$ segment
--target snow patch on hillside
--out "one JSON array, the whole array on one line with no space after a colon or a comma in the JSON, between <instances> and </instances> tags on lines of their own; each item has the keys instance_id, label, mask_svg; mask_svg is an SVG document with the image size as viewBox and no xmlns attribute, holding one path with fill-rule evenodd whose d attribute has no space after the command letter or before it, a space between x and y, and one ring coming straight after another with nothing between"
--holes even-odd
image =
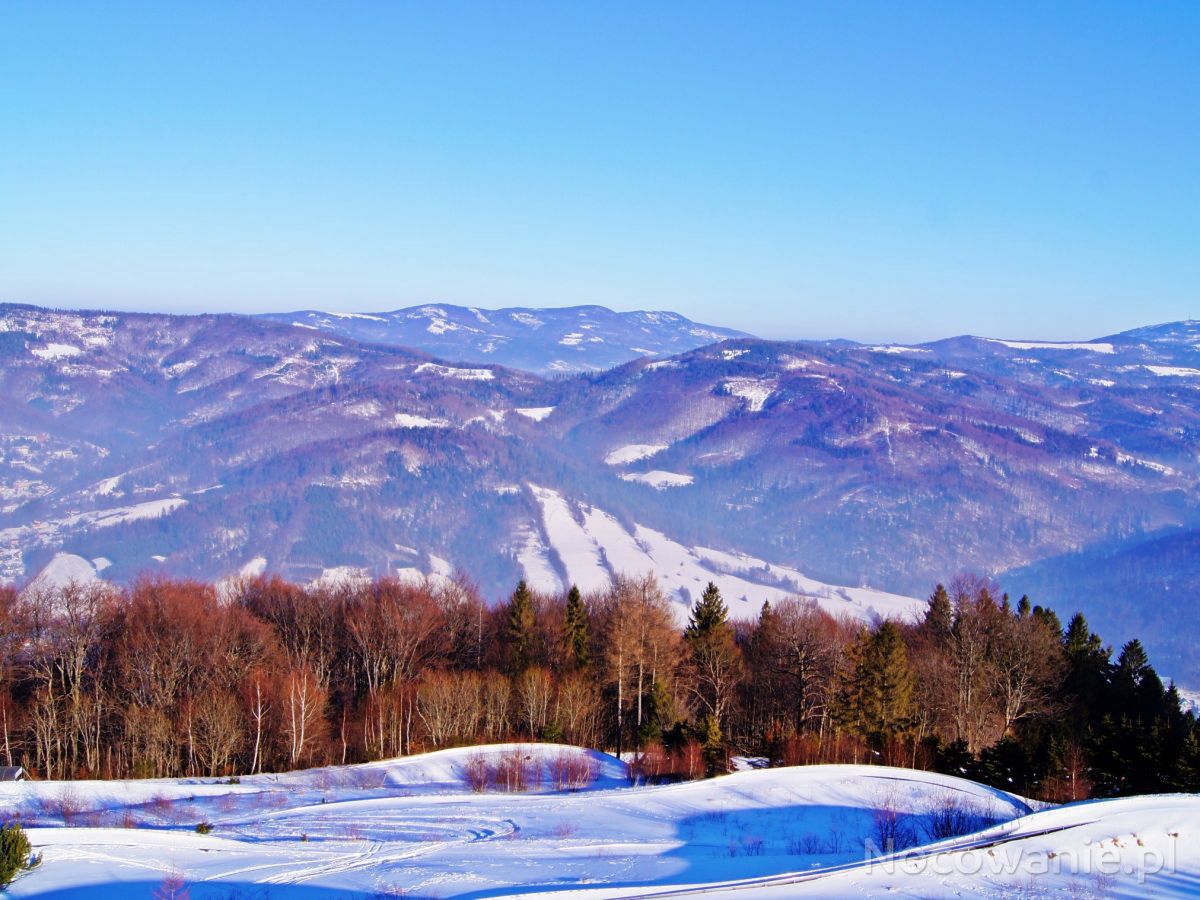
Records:
<instances>
[{"instance_id":1,"label":"snow patch on hillside","mask_svg":"<svg viewBox=\"0 0 1200 900\"><path fill-rule=\"evenodd\" d=\"M420 415L404 413L397 413L394 417L393 422L397 427L406 428L442 428L449 427L450 423L443 419L431 419Z\"/></svg>"},{"instance_id":2,"label":"snow patch on hillside","mask_svg":"<svg viewBox=\"0 0 1200 900\"><path fill-rule=\"evenodd\" d=\"M565 499L555 491L530 485L531 490L541 507L544 527L552 548L558 557L567 576L567 581L579 587L581 591L604 590L610 583L610 576L599 547L583 526L574 517Z\"/></svg>"},{"instance_id":3,"label":"snow patch on hillside","mask_svg":"<svg viewBox=\"0 0 1200 900\"><path fill-rule=\"evenodd\" d=\"M262 556L256 556L243 565L239 571L239 576L246 578L255 578L263 575L266 570L268 562L266 558Z\"/></svg>"},{"instance_id":4,"label":"snow patch on hillside","mask_svg":"<svg viewBox=\"0 0 1200 900\"><path fill-rule=\"evenodd\" d=\"M649 458L667 449L669 445L665 444L632 444L616 448L608 453L604 460L606 464L613 466L623 465Z\"/></svg>"},{"instance_id":5,"label":"snow patch on hillside","mask_svg":"<svg viewBox=\"0 0 1200 900\"><path fill-rule=\"evenodd\" d=\"M98 573L94 564L83 557L70 553L61 552L56 554L39 573L34 582L49 587L62 587L71 584L85 584L98 580Z\"/></svg>"},{"instance_id":6,"label":"snow patch on hillside","mask_svg":"<svg viewBox=\"0 0 1200 900\"><path fill-rule=\"evenodd\" d=\"M54 342L35 347L30 350L33 356L45 360L55 360L74 357L82 355L83 351L76 346Z\"/></svg>"},{"instance_id":7,"label":"snow patch on hillside","mask_svg":"<svg viewBox=\"0 0 1200 900\"><path fill-rule=\"evenodd\" d=\"M431 373L447 377L464 380L485 381L493 380L495 376L494 372L489 369L451 367L433 363L421 363L414 371L418 374Z\"/></svg>"},{"instance_id":8,"label":"snow patch on hillside","mask_svg":"<svg viewBox=\"0 0 1200 900\"><path fill-rule=\"evenodd\" d=\"M539 422L544 420L553 412L556 407L552 406L546 407L538 407L514 408L515 412L532 420Z\"/></svg>"},{"instance_id":9,"label":"snow patch on hillside","mask_svg":"<svg viewBox=\"0 0 1200 900\"><path fill-rule=\"evenodd\" d=\"M1200 376L1200 369L1184 367L1179 367L1152 365L1146 365L1145 368L1157 376L1164 377L1193 377Z\"/></svg>"},{"instance_id":10,"label":"snow patch on hillside","mask_svg":"<svg viewBox=\"0 0 1200 900\"><path fill-rule=\"evenodd\" d=\"M775 387L774 383L750 378L736 378L725 381L722 386L724 393L744 399L747 403L747 409L751 412L760 412L772 394Z\"/></svg>"},{"instance_id":11,"label":"snow patch on hillside","mask_svg":"<svg viewBox=\"0 0 1200 900\"><path fill-rule=\"evenodd\" d=\"M787 567L779 566L742 554L684 546L659 531L634 523L631 530L606 511L590 505L569 500L556 490L529 485L541 508L549 548L560 560L568 582L577 584L583 590L604 590L616 574L635 576L653 573L665 591L675 599L680 622L685 621L690 607L709 581L716 583L731 611L737 617L746 618L757 615L763 601L777 602L785 597L804 596L831 613L871 621L886 617L908 618L919 614L925 607L924 601L866 588L849 588L825 584ZM543 585L532 572L546 557L541 552L531 566L522 565L530 584L547 591L561 590L561 580L553 573Z\"/></svg>"},{"instance_id":12,"label":"snow patch on hillside","mask_svg":"<svg viewBox=\"0 0 1200 900\"><path fill-rule=\"evenodd\" d=\"M619 476L623 481L642 483L659 490L690 485L694 482L694 477L690 475L670 472L661 470L654 470L644 473L625 473Z\"/></svg>"},{"instance_id":13,"label":"snow patch on hillside","mask_svg":"<svg viewBox=\"0 0 1200 900\"><path fill-rule=\"evenodd\" d=\"M519 536L520 543L517 549L516 558L527 582L537 589L554 593L561 592L563 586L549 557L548 549L543 542L537 529L527 527Z\"/></svg>"},{"instance_id":14,"label":"snow patch on hillside","mask_svg":"<svg viewBox=\"0 0 1200 900\"><path fill-rule=\"evenodd\" d=\"M1034 350L1090 351L1102 354L1111 354L1115 352L1112 344L1104 342L1055 342L1015 341L987 338L988 342L1002 345L1013 349Z\"/></svg>"}]
</instances>

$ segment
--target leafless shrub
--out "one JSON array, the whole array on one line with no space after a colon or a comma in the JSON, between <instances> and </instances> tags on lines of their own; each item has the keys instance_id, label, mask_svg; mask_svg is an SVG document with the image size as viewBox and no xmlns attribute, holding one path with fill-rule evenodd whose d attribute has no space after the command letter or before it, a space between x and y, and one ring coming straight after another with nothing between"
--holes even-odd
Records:
<instances>
[{"instance_id":1,"label":"leafless shrub","mask_svg":"<svg viewBox=\"0 0 1200 900\"><path fill-rule=\"evenodd\" d=\"M387 773L385 770L376 768L359 770L356 775L356 788L367 790L374 790L383 788L387 786Z\"/></svg>"},{"instance_id":2,"label":"leafless shrub","mask_svg":"<svg viewBox=\"0 0 1200 900\"><path fill-rule=\"evenodd\" d=\"M806 833L796 838L789 839L788 852L792 855L820 855L833 852L830 848L830 842L821 836L813 833Z\"/></svg>"},{"instance_id":3,"label":"leafless shrub","mask_svg":"<svg viewBox=\"0 0 1200 900\"><path fill-rule=\"evenodd\" d=\"M523 792L528 790L537 777L539 767L532 761L532 757L519 746L502 754L491 772L491 782L496 789L508 792Z\"/></svg>"},{"instance_id":4,"label":"leafless shrub","mask_svg":"<svg viewBox=\"0 0 1200 900\"><path fill-rule=\"evenodd\" d=\"M905 813L894 790L889 790L882 793L877 799L874 811L872 832L866 843L866 849L877 854L887 854L915 845L918 840L909 814Z\"/></svg>"},{"instance_id":5,"label":"leafless shrub","mask_svg":"<svg viewBox=\"0 0 1200 900\"><path fill-rule=\"evenodd\" d=\"M562 821L558 823L552 831L552 836L558 839L564 839L574 836L576 832L576 828L573 822Z\"/></svg>"},{"instance_id":6,"label":"leafless shrub","mask_svg":"<svg viewBox=\"0 0 1200 900\"><path fill-rule=\"evenodd\" d=\"M975 832L994 824L995 820L986 814L979 804L971 799L952 792L947 792L931 799L927 809L923 829L928 840L932 841L961 836Z\"/></svg>"},{"instance_id":7,"label":"leafless shrub","mask_svg":"<svg viewBox=\"0 0 1200 900\"><path fill-rule=\"evenodd\" d=\"M594 759L582 752L563 751L548 760L546 764L547 779L552 788L557 791L571 790L576 791L590 786L598 776L598 765Z\"/></svg>"},{"instance_id":8,"label":"leafless shrub","mask_svg":"<svg viewBox=\"0 0 1200 900\"><path fill-rule=\"evenodd\" d=\"M62 819L65 825L71 826L79 823L87 808L82 797L72 784L67 784L53 797L47 798L43 803L43 809L51 815Z\"/></svg>"},{"instance_id":9,"label":"leafless shrub","mask_svg":"<svg viewBox=\"0 0 1200 900\"><path fill-rule=\"evenodd\" d=\"M154 900L189 900L190 892L181 872L177 869L172 869L164 878L158 887L154 890L153 895Z\"/></svg>"},{"instance_id":10,"label":"leafless shrub","mask_svg":"<svg viewBox=\"0 0 1200 900\"><path fill-rule=\"evenodd\" d=\"M485 791L490 780L489 766L486 758L482 753L476 752L469 755L464 766L464 780L473 792L480 793Z\"/></svg>"}]
</instances>

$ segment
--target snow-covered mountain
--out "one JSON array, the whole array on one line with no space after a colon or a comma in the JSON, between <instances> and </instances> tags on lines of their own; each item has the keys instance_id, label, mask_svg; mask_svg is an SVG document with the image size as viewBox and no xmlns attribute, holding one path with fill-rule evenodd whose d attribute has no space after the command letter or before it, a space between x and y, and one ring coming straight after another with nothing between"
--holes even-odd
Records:
<instances>
[{"instance_id":1,"label":"snow-covered mountain","mask_svg":"<svg viewBox=\"0 0 1200 900\"><path fill-rule=\"evenodd\" d=\"M605 370L641 357L663 357L729 338L749 336L742 332L693 322L675 313L662 311L617 312L600 306L486 309L437 303L380 313L304 312L268 314L266 318L358 340L416 348L445 359L502 365L543 374L558 374Z\"/></svg>"},{"instance_id":2,"label":"snow-covered mountain","mask_svg":"<svg viewBox=\"0 0 1200 900\"><path fill-rule=\"evenodd\" d=\"M1184 322L1072 344L962 337L919 346L732 340L586 375L548 378L495 365L440 360L418 351L258 318L61 312L0 306L0 577L29 579L62 552L55 571L79 574L88 567L118 581L148 570L210 578L265 571L304 581L332 573L470 574L494 598L523 576L549 589L573 582L598 588L614 573L653 569L684 605L712 578L740 615L783 593L805 592L833 610L866 617L914 608L906 600L959 571L1015 572L1007 586L1042 588L1036 599L1070 613L1078 602L1108 640L1130 637L1129 605L1171 603L1166 594L1133 598L1115 583L1078 597L1028 567L1087 548L1142 544L1138 559L1176 545L1151 539L1169 529L1200 527L1200 324ZM1146 616L1138 630L1166 672L1198 681L1200 666L1190 649L1200 632L1187 617ZM1157 568L1167 584L1192 575L1168 554Z\"/></svg>"}]
</instances>

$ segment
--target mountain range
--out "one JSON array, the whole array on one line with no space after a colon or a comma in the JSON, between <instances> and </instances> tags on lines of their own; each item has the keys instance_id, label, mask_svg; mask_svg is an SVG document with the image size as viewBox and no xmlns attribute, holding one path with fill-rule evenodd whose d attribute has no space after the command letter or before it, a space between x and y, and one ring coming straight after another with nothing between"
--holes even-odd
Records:
<instances>
[{"instance_id":1,"label":"mountain range","mask_svg":"<svg viewBox=\"0 0 1200 900\"><path fill-rule=\"evenodd\" d=\"M654 570L684 607L709 578L717 579L736 614L749 615L766 599L802 591L832 610L867 616L915 610L934 583L967 569L1001 576L1005 587L1068 613L1080 607L1106 639L1142 636L1165 672L1200 683L1200 663L1191 649L1200 631L1180 610L1196 584L1185 541L1200 525L1200 322L1180 322L1074 343L960 337L919 345L768 341L724 334L671 314L618 314L596 309L515 311L541 321L488 350L486 338L431 324L504 321L515 312L431 307L368 318L302 313L273 317L70 312L0 305L0 577L20 582L44 569L127 580L147 571L210 578L269 571L300 580L367 574L468 574L494 597L524 576L542 588L600 588L614 572ZM609 369L602 355L564 356L563 336L596 331L605 352L627 357ZM1157 576L1135 596L1136 579L1103 578L1105 560ZM568 374L555 363L567 360L587 371Z\"/></svg>"},{"instance_id":2,"label":"mountain range","mask_svg":"<svg viewBox=\"0 0 1200 900\"><path fill-rule=\"evenodd\" d=\"M595 305L551 309L509 308L490 310L437 303L380 313L359 313L306 311L267 314L266 318L363 342L415 348L446 359L469 360L521 369L544 375L604 371L637 358L667 356L730 338L749 337L745 332L696 323L670 311L617 312Z\"/></svg>"}]
</instances>

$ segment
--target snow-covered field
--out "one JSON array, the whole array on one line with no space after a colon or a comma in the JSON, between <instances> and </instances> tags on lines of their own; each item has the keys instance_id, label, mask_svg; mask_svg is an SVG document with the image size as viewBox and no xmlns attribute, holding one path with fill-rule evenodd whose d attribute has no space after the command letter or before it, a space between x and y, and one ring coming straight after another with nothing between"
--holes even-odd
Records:
<instances>
[{"instance_id":1,"label":"snow-covered field","mask_svg":"<svg viewBox=\"0 0 1200 900\"><path fill-rule=\"evenodd\" d=\"M857 896L1185 896L1200 891L1200 797L1132 798L1032 811L1023 799L958 778L887 767L831 766L743 771L720 779L655 787L629 786L621 762L603 754L552 745L505 745L453 750L365 765L248 777L233 785L212 779L0 784L0 803L8 817L19 814L44 862L13 885L12 897L165 897L164 888L186 886L192 898L491 897L667 897L717 893L734 897ZM473 765L515 758L541 771L541 784L524 793L472 792L467 775ZM555 790L547 772L564 759L586 762L596 778L579 791ZM947 809L969 818L982 831L931 844ZM866 844L879 842L890 826L918 844L893 856L871 856ZM199 822L211 823L211 834L196 833Z\"/></svg>"}]
</instances>

